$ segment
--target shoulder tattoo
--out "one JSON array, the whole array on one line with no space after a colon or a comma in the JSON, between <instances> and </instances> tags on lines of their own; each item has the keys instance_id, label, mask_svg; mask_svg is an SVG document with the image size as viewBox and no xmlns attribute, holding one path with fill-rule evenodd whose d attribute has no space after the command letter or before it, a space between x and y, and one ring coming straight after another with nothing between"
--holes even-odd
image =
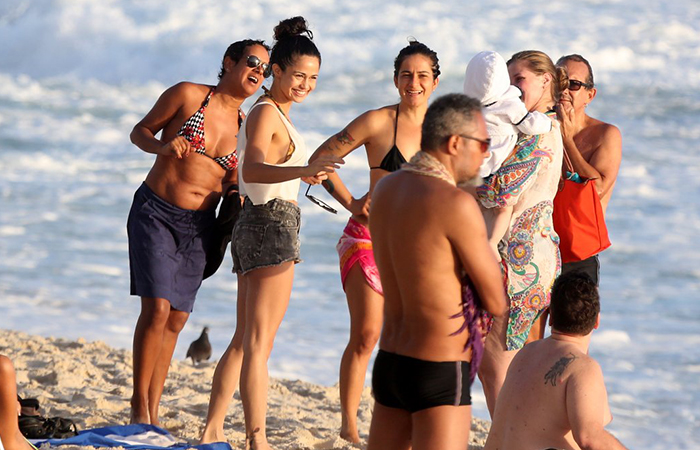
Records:
<instances>
[{"instance_id":1,"label":"shoulder tattoo","mask_svg":"<svg viewBox=\"0 0 700 450\"><path fill-rule=\"evenodd\" d=\"M322 184L329 194L332 194L334 191L334 185L332 181L328 179L322 181Z\"/></svg>"},{"instance_id":2,"label":"shoulder tattoo","mask_svg":"<svg viewBox=\"0 0 700 450\"><path fill-rule=\"evenodd\" d=\"M341 144L346 145L351 145L354 141L355 140L347 130L348 129L344 129L336 135L336 138Z\"/></svg>"},{"instance_id":3,"label":"shoulder tattoo","mask_svg":"<svg viewBox=\"0 0 700 450\"><path fill-rule=\"evenodd\" d=\"M557 382L568 366L572 362L577 358L573 353L569 353L569 356L565 356L560 359L555 363L544 376L545 384L549 383L553 386L557 386Z\"/></svg>"}]
</instances>

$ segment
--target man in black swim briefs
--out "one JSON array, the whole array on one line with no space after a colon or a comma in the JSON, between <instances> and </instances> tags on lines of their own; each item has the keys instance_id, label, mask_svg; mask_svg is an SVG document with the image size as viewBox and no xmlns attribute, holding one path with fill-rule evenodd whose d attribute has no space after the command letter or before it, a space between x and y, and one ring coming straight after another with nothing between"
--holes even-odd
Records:
<instances>
[{"instance_id":1,"label":"man in black swim briefs","mask_svg":"<svg viewBox=\"0 0 700 450\"><path fill-rule=\"evenodd\" d=\"M451 94L438 99L428 108L422 127L421 150L402 169L382 179L375 188L370 211L370 228L385 298L384 321L372 381L375 404L367 450L420 449L467 449L471 415L470 385L479 350L468 330L476 330L471 324L476 319L474 298L479 297L483 308L497 316L506 312L505 294L499 267L488 244L485 225L474 197L455 185L474 179L488 151L488 135L479 102L460 94ZM474 290L461 286L464 275L473 282Z\"/></svg>"}]
</instances>

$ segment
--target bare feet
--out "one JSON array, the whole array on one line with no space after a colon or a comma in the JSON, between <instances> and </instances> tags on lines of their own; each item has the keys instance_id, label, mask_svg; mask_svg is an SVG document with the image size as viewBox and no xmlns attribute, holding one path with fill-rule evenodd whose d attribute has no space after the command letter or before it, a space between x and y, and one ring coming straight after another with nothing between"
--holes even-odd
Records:
<instances>
[{"instance_id":1,"label":"bare feet","mask_svg":"<svg viewBox=\"0 0 700 450\"><path fill-rule=\"evenodd\" d=\"M361 443L360 438L357 429L351 429L341 428L340 435L341 438L349 442L357 444Z\"/></svg>"},{"instance_id":2,"label":"bare feet","mask_svg":"<svg viewBox=\"0 0 700 450\"><path fill-rule=\"evenodd\" d=\"M150 419L147 407L142 405L139 405L137 401L132 397L131 401L130 424L150 424Z\"/></svg>"},{"instance_id":3,"label":"bare feet","mask_svg":"<svg viewBox=\"0 0 700 450\"><path fill-rule=\"evenodd\" d=\"M217 442L228 442L224 434L223 429L210 429L206 425L199 443L200 444L207 444Z\"/></svg>"},{"instance_id":4,"label":"bare feet","mask_svg":"<svg viewBox=\"0 0 700 450\"><path fill-rule=\"evenodd\" d=\"M249 450L272 450L272 449L267 442L265 435L262 433L260 433L260 427L253 429L253 432L248 435L246 439L246 449Z\"/></svg>"}]
</instances>

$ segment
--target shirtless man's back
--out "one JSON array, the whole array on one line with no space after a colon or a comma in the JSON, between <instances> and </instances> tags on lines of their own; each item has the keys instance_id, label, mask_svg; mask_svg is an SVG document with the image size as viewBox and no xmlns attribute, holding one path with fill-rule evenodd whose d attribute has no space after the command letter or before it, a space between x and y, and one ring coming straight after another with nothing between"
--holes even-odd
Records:
<instances>
[{"instance_id":1,"label":"shirtless man's back","mask_svg":"<svg viewBox=\"0 0 700 450\"><path fill-rule=\"evenodd\" d=\"M592 330L598 326L599 303L597 289L588 275L576 272L561 276L555 283L552 295L552 336L526 345L511 362L505 382L497 401L493 422L486 445L485 450L601 449L613 450L625 448L603 427L612 420L601 369L597 362L587 354ZM574 303L566 306L562 313L556 309L566 302ZM560 331L557 327L565 328L566 332Z\"/></svg>"},{"instance_id":2,"label":"shirtless man's back","mask_svg":"<svg viewBox=\"0 0 700 450\"><path fill-rule=\"evenodd\" d=\"M436 100L429 108L423 125L422 150L401 170L382 179L375 188L371 206L370 227L385 297L384 322L373 373L375 405L367 450L420 449L464 450L467 446L471 411L470 382L472 353L465 348L469 332L456 333L464 324L461 280L464 273L471 279L485 309L497 315L504 313L506 305L500 270L486 238L486 228L475 198L454 185L474 178L488 150L488 135L478 101L459 94L451 94Z\"/></svg>"}]
</instances>

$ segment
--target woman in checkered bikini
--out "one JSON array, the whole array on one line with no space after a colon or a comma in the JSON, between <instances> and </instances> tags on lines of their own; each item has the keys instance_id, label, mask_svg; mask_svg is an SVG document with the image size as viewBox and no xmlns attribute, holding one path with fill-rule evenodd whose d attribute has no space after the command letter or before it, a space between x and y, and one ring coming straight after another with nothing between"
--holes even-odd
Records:
<instances>
[{"instance_id":1,"label":"woman in checkered bikini","mask_svg":"<svg viewBox=\"0 0 700 450\"><path fill-rule=\"evenodd\" d=\"M131 294L141 296L141 312L135 328L133 344L134 389L131 401L131 423L150 423L158 426L158 407L176 341L193 308L196 294L201 284L216 209L223 192L233 193L237 175L237 136L242 117L240 106L244 100L255 93L261 85L269 62L269 48L260 40L242 40L230 45L224 56L218 84L214 86L182 82L166 90L148 113L134 128L130 136L132 142L143 151L157 155L155 161L144 182L136 192L127 223L131 280Z\"/></svg>"}]
</instances>

